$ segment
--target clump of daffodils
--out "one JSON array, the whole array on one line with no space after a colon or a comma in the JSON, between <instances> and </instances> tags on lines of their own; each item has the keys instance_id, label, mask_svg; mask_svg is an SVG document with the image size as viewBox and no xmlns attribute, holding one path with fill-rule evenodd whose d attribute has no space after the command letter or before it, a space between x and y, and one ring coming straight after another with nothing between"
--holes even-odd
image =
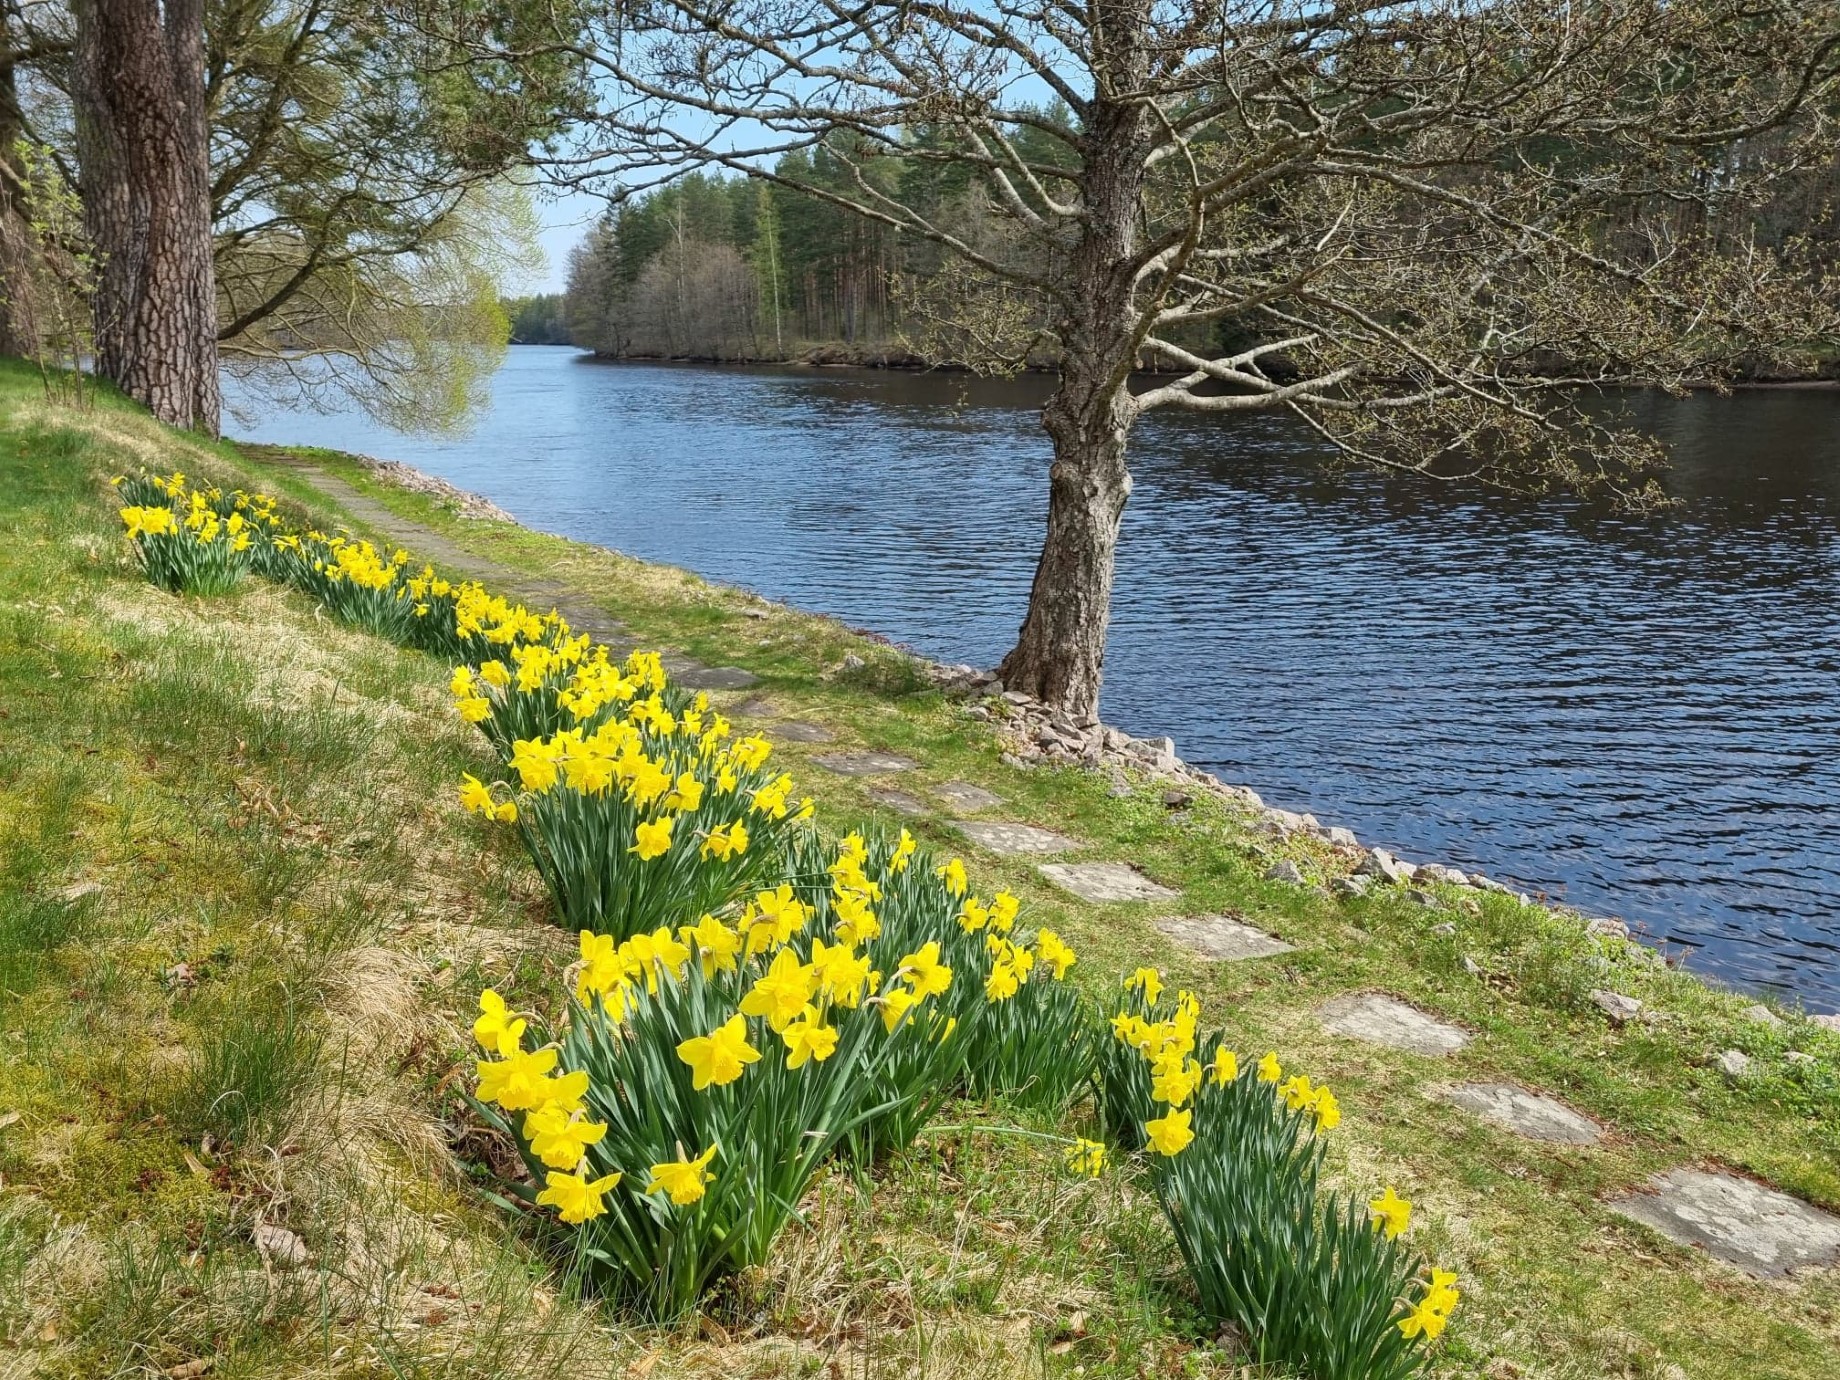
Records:
<instances>
[{"instance_id":1,"label":"clump of daffodils","mask_svg":"<svg viewBox=\"0 0 1840 1380\"><path fill-rule=\"evenodd\" d=\"M115 485L122 498L132 500L117 510L149 581L171 592L210 596L228 592L255 566L257 541L265 543L270 524L275 523L272 500L239 492L227 495L219 488L188 488L181 471L168 477L142 475L135 480L117 479Z\"/></svg>"},{"instance_id":2,"label":"clump of daffodils","mask_svg":"<svg viewBox=\"0 0 1840 1380\"><path fill-rule=\"evenodd\" d=\"M1302 1073L1287 1073L1275 1051L1243 1060L1222 1035L1201 1035L1199 1002L1189 992L1166 992L1160 973L1145 967L1124 979L1125 996L1101 1059L1101 1109L1115 1136L1144 1151L1151 1178L1208 1314L1257 1338L1262 1361L1283 1362L1331 1380L1386 1380L1418 1374L1425 1361L1424 1344L1440 1336L1459 1297L1454 1274L1431 1269L1405 1241L1412 1208L1390 1188L1366 1205L1318 1191L1326 1134L1339 1126L1343 1112L1334 1094Z\"/></svg>"},{"instance_id":3,"label":"clump of daffodils","mask_svg":"<svg viewBox=\"0 0 1840 1380\"><path fill-rule=\"evenodd\" d=\"M516 1139L531 1172L531 1184L507 1186L581 1234L579 1245L603 1286L666 1318L685 1310L723 1273L761 1263L825 1159L855 1144L886 1144L885 1126L937 1105L962 1070L950 1007L963 988L936 939L904 947L925 921L913 911L920 892L943 893L932 878L913 878L899 849L851 838L819 873L779 882L684 922L617 937L585 928L555 1038L531 1047L528 1018L509 1011L497 991L483 992L474 1033L483 1051L475 1069L481 1113Z\"/></svg>"}]
</instances>

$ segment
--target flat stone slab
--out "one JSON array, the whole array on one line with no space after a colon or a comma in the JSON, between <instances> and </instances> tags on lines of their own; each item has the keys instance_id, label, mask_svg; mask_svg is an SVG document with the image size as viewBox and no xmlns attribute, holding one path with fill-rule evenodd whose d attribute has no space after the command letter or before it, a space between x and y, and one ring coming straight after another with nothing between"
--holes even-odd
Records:
<instances>
[{"instance_id":1,"label":"flat stone slab","mask_svg":"<svg viewBox=\"0 0 1840 1380\"><path fill-rule=\"evenodd\" d=\"M740 667L727 666L723 667L696 667L674 674L679 684L693 689L714 690L739 690L748 688L758 683L758 677Z\"/></svg>"},{"instance_id":2,"label":"flat stone slab","mask_svg":"<svg viewBox=\"0 0 1840 1380\"><path fill-rule=\"evenodd\" d=\"M835 740L836 735L823 725L804 721L788 720L769 725L768 731L771 736L790 742L821 744L829 743Z\"/></svg>"},{"instance_id":3,"label":"flat stone slab","mask_svg":"<svg viewBox=\"0 0 1840 1380\"><path fill-rule=\"evenodd\" d=\"M1512 1084L1490 1083L1465 1083L1436 1090L1434 1096L1491 1123L1532 1139L1556 1144L1587 1145L1595 1143L1602 1134L1598 1124L1560 1102Z\"/></svg>"},{"instance_id":4,"label":"flat stone slab","mask_svg":"<svg viewBox=\"0 0 1840 1380\"><path fill-rule=\"evenodd\" d=\"M733 706L729 712L738 716L754 718L770 717L777 712L775 707L769 700L755 695Z\"/></svg>"},{"instance_id":5,"label":"flat stone slab","mask_svg":"<svg viewBox=\"0 0 1840 1380\"><path fill-rule=\"evenodd\" d=\"M1004 802L999 796L975 784L961 781L952 781L938 787L936 793L939 798L955 809L972 812L994 808Z\"/></svg>"},{"instance_id":6,"label":"flat stone slab","mask_svg":"<svg viewBox=\"0 0 1840 1380\"><path fill-rule=\"evenodd\" d=\"M1026 824L993 821L953 820L952 827L983 848L1003 856L1062 852L1078 846L1076 840L1049 830Z\"/></svg>"},{"instance_id":7,"label":"flat stone slab","mask_svg":"<svg viewBox=\"0 0 1840 1380\"><path fill-rule=\"evenodd\" d=\"M1349 1038L1427 1056L1445 1056L1461 1050L1469 1041L1469 1035L1389 995L1374 993L1339 996L1318 1009L1318 1019L1326 1029Z\"/></svg>"},{"instance_id":8,"label":"flat stone slab","mask_svg":"<svg viewBox=\"0 0 1840 1380\"><path fill-rule=\"evenodd\" d=\"M1051 882L1081 899L1096 903L1168 899L1174 898L1178 893L1151 880L1127 864L1108 862L1044 864L1037 868Z\"/></svg>"},{"instance_id":9,"label":"flat stone slab","mask_svg":"<svg viewBox=\"0 0 1840 1380\"><path fill-rule=\"evenodd\" d=\"M1701 1247L1714 1257L1756 1276L1779 1277L1795 1269L1840 1263L1840 1218L1785 1194L1732 1174L1680 1168L1653 1178L1646 1190L1608 1201L1609 1210L1650 1227L1677 1244Z\"/></svg>"},{"instance_id":10,"label":"flat stone slab","mask_svg":"<svg viewBox=\"0 0 1840 1380\"><path fill-rule=\"evenodd\" d=\"M897 755L870 751L834 753L816 756L813 760L830 771L847 776L864 776L910 770L918 766L915 762Z\"/></svg>"},{"instance_id":11,"label":"flat stone slab","mask_svg":"<svg viewBox=\"0 0 1840 1380\"><path fill-rule=\"evenodd\" d=\"M904 814L916 817L925 816L930 812L926 803L911 794L890 788L869 788L866 793L870 799L876 803Z\"/></svg>"},{"instance_id":12,"label":"flat stone slab","mask_svg":"<svg viewBox=\"0 0 1840 1380\"><path fill-rule=\"evenodd\" d=\"M1225 961L1242 961L1273 956L1293 951L1294 947L1229 915L1164 917L1155 921L1157 928L1177 944L1210 959Z\"/></svg>"}]
</instances>

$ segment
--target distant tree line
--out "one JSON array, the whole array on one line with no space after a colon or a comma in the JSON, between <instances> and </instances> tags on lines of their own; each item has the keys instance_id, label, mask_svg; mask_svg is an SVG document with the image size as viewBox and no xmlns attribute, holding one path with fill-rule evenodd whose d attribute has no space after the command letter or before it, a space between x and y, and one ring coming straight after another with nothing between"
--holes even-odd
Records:
<instances>
[{"instance_id":1,"label":"distant tree line","mask_svg":"<svg viewBox=\"0 0 1840 1380\"><path fill-rule=\"evenodd\" d=\"M509 323L509 343L529 345L563 345L571 342L563 312L563 295L556 292L506 299L502 304L504 314Z\"/></svg>"}]
</instances>

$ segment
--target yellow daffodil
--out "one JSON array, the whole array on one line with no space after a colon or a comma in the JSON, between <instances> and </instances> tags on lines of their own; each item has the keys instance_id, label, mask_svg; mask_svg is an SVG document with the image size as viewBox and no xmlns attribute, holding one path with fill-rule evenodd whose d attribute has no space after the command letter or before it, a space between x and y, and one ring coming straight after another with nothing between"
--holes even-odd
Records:
<instances>
[{"instance_id":1,"label":"yellow daffodil","mask_svg":"<svg viewBox=\"0 0 1840 1380\"><path fill-rule=\"evenodd\" d=\"M496 1051L508 1033L511 1045L518 1046L525 1029L525 1022L511 1013L501 995L491 988L482 990L479 1000L479 1014L473 1025L473 1036L483 1048Z\"/></svg>"},{"instance_id":2,"label":"yellow daffodil","mask_svg":"<svg viewBox=\"0 0 1840 1380\"><path fill-rule=\"evenodd\" d=\"M1164 1117L1144 1123L1144 1130L1149 1144L1161 1155L1172 1157L1187 1147L1195 1139L1192 1127L1192 1112L1187 1109L1172 1109Z\"/></svg>"},{"instance_id":3,"label":"yellow daffodil","mask_svg":"<svg viewBox=\"0 0 1840 1380\"><path fill-rule=\"evenodd\" d=\"M919 949L903 956L896 973L897 980L905 980L912 986L917 997L923 998L942 995L949 990L952 977L951 968L939 962L940 946L937 940L929 940Z\"/></svg>"},{"instance_id":4,"label":"yellow daffodil","mask_svg":"<svg viewBox=\"0 0 1840 1380\"><path fill-rule=\"evenodd\" d=\"M1282 1077L1282 1068L1275 1051L1269 1051L1257 1063L1257 1074L1260 1082L1269 1083L1278 1083Z\"/></svg>"},{"instance_id":5,"label":"yellow daffodil","mask_svg":"<svg viewBox=\"0 0 1840 1380\"><path fill-rule=\"evenodd\" d=\"M1036 942L1036 954L1044 965L1051 967L1055 981L1064 979L1067 969L1077 961L1074 951L1053 930L1043 929L1038 932Z\"/></svg>"},{"instance_id":6,"label":"yellow daffodil","mask_svg":"<svg viewBox=\"0 0 1840 1380\"><path fill-rule=\"evenodd\" d=\"M696 926L680 927L679 936L687 946L693 947L698 952L703 973L707 977L716 972L735 972L742 941L740 935L712 914L705 914Z\"/></svg>"},{"instance_id":7,"label":"yellow daffodil","mask_svg":"<svg viewBox=\"0 0 1840 1380\"><path fill-rule=\"evenodd\" d=\"M580 1165L586 1146L598 1143L605 1135L607 1124L578 1119L555 1104L546 1104L529 1112L525 1118L523 1131L532 1153L550 1169L575 1170Z\"/></svg>"},{"instance_id":8,"label":"yellow daffodil","mask_svg":"<svg viewBox=\"0 0 1840 1380\"><path fill-rule=\"evenodd\" d=\"M1101 1142L1079 1137L1066 1151L1066 1162L1070 1171L1096 1179L1104 1169L1107 1156L1106 1146Z\"/></svg>"},{"instance_id":9,"label":"yellow daffodil","mask_svg":"<svg viewBox=\"0 0 1840 1380\"><path fill-rule=\"evenodd\" d=\"M683 1206L694 1204L704 1198L707 1183L713 1182L715 1176L707 1170L717 1152L717 1147L713 1145L693 1160L683 1160L681 1146L678 1160L651 1165L646 1193L666 1192L674 1205Z\"/></svg>"},{"instance_id":10,"label":"yellow daffodil","mask_svg":"<svg viewBox=\"0 0 1840 1380\"><path fill-rule=\"evenodd\" d=\"M1369 1206L1376 1224L1382 1228L1389 1239L1396 1239L1408 1229L1411 1215L1411 1206L1409 1202L1398 1197L1393 1187L1389 1184L1380 1198L1370 1201Z\"/></svg>"},{"instance_id":11,"label":"yellow daffodil","mask_svg":"<svg viewBox=\"0 0 1840 1380\"><path fill-rule=\"evenodd\" d=\"M1233 1081L1238 1077L1239 1069L1236 1053L1228 1048L1223 1043L1217 1046L1212 1066L1213 1078L1216 1085L1222 1086Z\"/></svg>"},{"instance_id":12,"label":"yellow daffodil","mask_svg":"<svg viewBox=\"0 0 1840 1380\"><path fill-rule=\"evenodd\" d=\"M1146 1006L1154 1006L1162 993L1164 986L1160 973L1155 968L1143 967L1136 970L1124 980L1124 984L1127 990L1141 990Z\"/></svg>"},{"instance_id":13,"label":"yellow daffodil","mask_svg":"<svg viewBox=\"0 0 1840 1380\"><path fill-rule=\"evenodd\" d=\"M886 1030L892 1034L913 1007L920 1003L920 999L907 987L893 985L876 998Z\"/></svg>"},{"instance_id":14,"label":"yellow daffodil","mask_svg":"<svg viewBox=\"0 0 1840 1380\"><path fill-rule=\"evenodd\" d=\"M948 893L957 899L965 896L968 888L968 876L962 860L954 858L936 869L936 875L941 878Z\"/></svg>"},{"instance_id":15,"label":"yellow daffodil","mask_svg":"<svg viewBox=\"0 0 1840 1380\"><path fill-rule=\"evenodd\" d=\"M891 855L889 863L889 872L896 874L904 873L917 849L916 841L907 829L903 826L896 846Z\"/></svg>"},{"instance_id":16,"label":"yellow daffodil","mask_svg":"<svg viewBox=\"0 0 1840 1380\"><path fill-rule=\"evenodd\" d=\"M1152 1096L1156 1100L1177 1108L1186 1104L1200 1086L1203 1072L1198 1063L1179 1054L1171 1054L1158 1061L1153 1068Z\"/></svg>"},{"instance_id":17,"label":"yellow daffodil","mask_svg":"<svg viewBox=\"0 0 1840 1380\"><path fill-rule=\"evenodd\" d=\"M998 932L1009 933L1020 911L1020 901L1012 894L1005 891L998 891L993 898L991 904L991 924Z\"/></svg>"},{"instance_id":18,"label":"yellow daffodil","mask_svg":"<svg viewBox=\"0 0 1840 1380\"><path fill-rule=\"evenodd\" d=\"M746 1021L741 1015L736 1015L708 1035L690 1038L678 1044L676 1050L679 1058L693 1070L693 1087L700 1092L711 1086L724 1086L740 1078L747 1065L759 1061L760 1053L748 1043Z\"/></svg>"},{"instance_id":19,"label":"yellow daffodil","mask_svg":"<svg viewBox=\"0 0 1840 1380\"><path fill-rule=\"evenodd\" d=\"M490 814L493 808L493 801L490 791L479 779L468 773L463 773L459 795L460 805L469 812L484 814Z\"/></svg>"},{"instance_id":20,"label":"yellow daffodil","mask_svg":"<svg viewBox=\"0 0 1840 1380\"><path fill-rule=\"evenodd\" d=\"M835 1028L824 1023L815 1007L807 1005L797 1019L787 1024L780 1032L787 1048L787 1068L796 1070L808 1061L822 1062L834 1052L840 1038Z\"/></svg>"},{"instance_id":21,"label":"yellow daffodil","mask_svg":"<svg viewBox=\"0 0 1840 1380\"><path fill-rule=\"evenodd\" d=\"M480 679L492 686L502 689L507 688L511 683L511 674L502 661L491 659L482 663L479 672Z\"/></svg>"},{"instance_id":22,"label":"yellow daffodil","mask_svg":"<svg viewBox=\"0 0 1840 1380\"><path fill-rule=\"evenodd\" d=\"M1335 1130L1341 1122L1341 1112L1339 1103L1331 1091L1325 1087L1317 1090L1312 1108L1318 1130Z\"/></svg>"},{"instance_id":23,"label":"yellow daffodil","mask_svg":"<svg viewBox=\"0 0 1840 1380\"><path fill-rule=\"evenodd\" d=\"M637 854L642 861L650 861L668 852L672 842L672 830L676 817L667 815L657 820L638 823L635 830L635 843L628 851Z\"/></svg>"},{"instance_id":24,"label":"yellow daffodil","mask_svg":"<svg viewBox=\"0 0 1840 1380\"><path fill-rule=\"evenodd\" d=\"M604 1196L620 1182L623 1176L618 1172L589 1181L584 1174L550 1171L546 1178L546 1187L537 1197L538 1204L557 1207L560 1220L567 1224L578 1225L605 1212Z\"/></svg>"},{"instance_id":25,"label":"yellow daffodil","mask_svg":"<svg viewBox=\"0 0 1840 1380\"><path fill-rule=\"evenodd\" d=\"M782 1032L789 1023L799 1016L814 993L818 979L815 968L809 965L801 965L795 953L789 948L781 948L775 956L766 973L759 978L740 1004L741 1014L765 1018L774 1032Z\"/></svg>"},{"instance_id":26,"label":"yellow daffodil","mask_svg":"<svg viewBox=\"0 0 1840 1380\"><path fill-rule=\"evenodd\" d=\"M993 964L985 985L986 999L993 1004L1012 999L1020 989L1020 977L1014 965L1007 961L999 961Z\"/></svg>"}]
</instances>

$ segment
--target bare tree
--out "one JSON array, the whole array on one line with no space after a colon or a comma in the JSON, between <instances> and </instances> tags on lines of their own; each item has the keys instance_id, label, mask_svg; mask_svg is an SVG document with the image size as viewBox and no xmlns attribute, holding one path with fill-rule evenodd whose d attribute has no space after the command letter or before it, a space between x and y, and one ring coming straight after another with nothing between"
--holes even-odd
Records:
<instances>
[{"instance_id":1,"label":"bare tree","mask_svg":"<svg viewBox=\"0 0 1840 1380\"><path fill-rule=\"evenodd\" d=\"M1135 420L1154 409L1285 410L1360 460L1444 478L1467 475L1522 488L1609 485L1640 502L1655 453L1632 437L1580 431L1564 400L1576 386L1715 380L1742 360L1835 337L1835 309L1794 242L1730 232L1767 199L1772 175L1830 155L1840 39L1833 0L1594 0L1208 0L655 0L612 6L597 27L552 41L596 70L605 99L554 174L570 183L615 179L629 190L711 162L782 182L781 155L822 145L847 178L800 189L945 250L994 290L963 295L1001 307L990 328L961 331L971 363L992 367L1047 345L1061 380L1042 417L1053 446L1047 532L1026 618L1001 671L1006 682L1081 714L1097 709L1118 526L1130 489L1125 446ZM938 215L941 183L971 184L1006 223L1012 252L990 254ZM1134 391L1133 373L1147 363L1173 372ZM1770 157L1745 157L1767 130Z\"/></svg>"}]
</instances>

